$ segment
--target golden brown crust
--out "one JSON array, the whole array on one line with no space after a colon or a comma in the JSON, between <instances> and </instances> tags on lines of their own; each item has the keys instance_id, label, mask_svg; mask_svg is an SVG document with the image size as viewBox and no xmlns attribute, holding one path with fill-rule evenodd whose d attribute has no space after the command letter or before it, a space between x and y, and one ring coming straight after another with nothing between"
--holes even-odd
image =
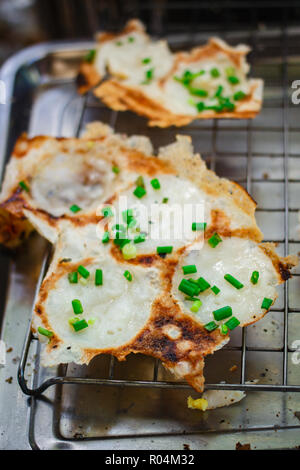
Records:
<instances>
[{"instance_id":1,"label":"golden brown crust","mask_svg":"<svg viewBox=\"0 0 300 470\"><path fill-rule=\"evenodd\" d=\"M275 252L276 244L268 242L259 244L260 248L264 251L271 260L274 267L278 275L278 281L280 284L286 281L292 277L290 270L298 264L299 260L296 255L289 255L285 257L281 257Z\"/></svg>"}]
</instances>

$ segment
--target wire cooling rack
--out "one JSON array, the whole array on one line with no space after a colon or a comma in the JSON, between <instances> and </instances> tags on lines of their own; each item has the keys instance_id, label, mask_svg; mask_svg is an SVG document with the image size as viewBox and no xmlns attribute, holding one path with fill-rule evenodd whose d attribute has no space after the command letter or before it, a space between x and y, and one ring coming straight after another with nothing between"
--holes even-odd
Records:
<instances>
[{"instance_id":1,"label":"wire cooling rack","mask_svg":"<svg viewBox=\"0 0 300 470\"><path fill-rule=\"evenodd\" d=\"M279 243L284 255L288 255L291 245L296 246L300 241L290 237L290 218L296 216L297 208L289 204L291 196L290 187L300 182L299 173L291 171L289 167L290 157L289 138L300 130L299 120L290 118L300 114L296 108L291 110L289 67L296 67L300 60L295 54L294 41L300 36L284 27L270 34L261 32L252 32L233 37L232 43L243 41L248 43L252 48L250 59L252 73L265 79L265 99L261 118L251 121L215 120L196 122L179 131L180 133L192 135L197 150L201 152L211 169L215 170L222 176L227 162L243 167L243 176L239 175L236 179L252 195L256 187L264 187L264 194L272 194L275 186L280 189L280 200L274 196L274 200L269 207L258 207L257 216L259 220L273 220L278 217L280 221L278 230L272 228L270 241ZM283 286L282 306L274 308L283 321L282 336L282 345L270 346L247 344L247 328L242 329L241 344L229 344L225 349L239 354L240 378L233 383L207 382L205 389L225 390L272 391L300 391L300 382L290 384L288 378L289 356L294 350L289 343L289 314L300 313L300 305L289 305L289 282ZM60 384L112 386L169 389L189 389L189 384L159 379L159 360L153 360L152 380L133 380L125 378L120 379L115 376L115 359L111 357L107 376L100 378L73 377L68 375L68 367L61 367L59 376L52 377L39 383L39 345L32 387L26 377L26 365L30 348L36 341L29 328L26 337L19 368L18 379L22 390L27 395L38 396L51 386ZM145 120L128 113L119 113L106 109L91 93L80 99L80 111L76 118L77 122L73 133L78 136L88 121L97 119L105 121L119 132L136 133L148 135L156 145L172 141L178 130L160 130L147 128ZM276 383L249 383L247 379L248 356L250 352L273 354L280 354L282 363L280 377ZM278 177L267 174L274 170L266 167L266 174L258 175L253 174L257 159L272 159L281 165L282 171ZM68 113L74 99L74 95L67 103L60 117L60 135L70 113ZM37 292L44 276L50 254L45 257L37 288ZM191 45L196 44L198 39L196 34L192 34L182 43ZM255 148L256 140L265 142L264 148ZM299 164L297 152L292 155L297 168ZM198 136L206 136L205 140L197 142ZM273 113L278 119L274 124ZM268 52L265 62L262 57ZM177 38L177 48L181 45ZM205 141L205 149L200 147ZM277 142L279 146L274 152Z\"/></svg>"}]
</instances>

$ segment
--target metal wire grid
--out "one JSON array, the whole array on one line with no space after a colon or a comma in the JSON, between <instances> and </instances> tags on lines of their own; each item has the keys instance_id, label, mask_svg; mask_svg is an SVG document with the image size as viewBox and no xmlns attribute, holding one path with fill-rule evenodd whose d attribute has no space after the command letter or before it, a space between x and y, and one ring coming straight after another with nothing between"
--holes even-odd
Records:
<instances>
[{"instance_id":1,"label":"metal wire grid","mask_svg":"<svg viewBox=\"0 0 300 470\"><path fill-rule=\"evenodd\" d=\"M288 346L288 312L298 312L299 309L289 308L288 295L288 283L284 284L284 308L275 310L283 313L284 326L283 331L283 345L282 349L274 348L261 348L247 346L247 329L243 327L242 336L242 346L228 346L226 349L240 352L241 357L240 383L226 383L206 384L205 388L219 390L278 391L300 391L300 385L288 385L288 353L292 351ZM33 388L29 388L25 376L26 364L30 347L35 340L29 328L26 337L18 372L19 383L24 393L31 396L37 396L41 394L52 385L60 384L139 387L146 387L166 389L185 389L190 387L185 383L158 381L159 360L154 360L152 380L119 380L114 377L115 358L111 356L108 377L102 378L93 378L71 377L67 376L67 366L61 367L61 375L47 380L39 385L39 345L37 345L37 352ZM284 239L274 240L284 244L284 255L288 255L289 243L300 243L289 239L289 214L295 210L289 208L289 201L288 185L290 181L300 182L300 180L289 179L288 170L288 159L289 155L288 144L289 128L288 115L289 107L288 84L288 36L287 29L283 27L281 33L281 61L282 65L281 84L283 95L280 105L282 112L282 128L279 130L270 126L258 129L262 132L269 130L282 132L283 138L283 158L284 178L275 181L284 184L284 208L263 209L264 212L283 212L284 218ZM282 352L282 379L280 384L252 384L246 382L247 351L270 352ZM248 192L251 192L253 182L263 182L267 184L269 180L253 179L252 172L253 158L256 156L252 149L252 134L255 129L252 120L248 120L246 128L247 138L247 147L246 154L247 158L246 177L243 181ZM210 168L215 170L217 157L226 158L233 153L219 152L216 144L220 127L218 120L214 120L211 126L201 126L201 130L207 129L212 131L212 151L210 155ZM82 130L86 113L92 110L100 113L103 106L87 95L82 99L80 115L75 135L79 135ZM253 66L257 45L257 36L254 32L249 39L253 48L252 61ZM38 291L46 271L49 255L44 260L37 287ZM109 124L114 128L118 119L118 112L110 111ZM230 124L221 127L221 129L233 133L241 131ZM186 132L200 129L196 124L191 124ZM273 106L272 102L265 105ZM260 156L264 155L260 152Z\"/></svg>"}]
</instances>

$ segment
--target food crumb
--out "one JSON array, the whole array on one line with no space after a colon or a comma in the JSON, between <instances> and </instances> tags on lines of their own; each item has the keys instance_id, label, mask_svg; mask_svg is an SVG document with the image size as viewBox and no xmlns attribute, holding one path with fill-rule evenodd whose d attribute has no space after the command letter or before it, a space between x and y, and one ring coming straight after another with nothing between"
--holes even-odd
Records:
<instances>
[{"instance_id":1,"label":"food crumb","mask_svg":"<svg viewBox=\"0 0 300 470\"><path fill-rule=\"evenodd\" d=\"M8 378L4 381L10 384L12 383L13 379L12 375L11 377Z\"/></svg>"},{"instance_id":2,"label":"food crumb","mask_svg":"<svg viewBox=\"0 0 300 470\"><path fill-rule=\"evenodd\" d=\"M183 449L186 450L190 450L190 446L187 444L183 444Z\"/></svg>"},{"instance_id":3,"label":"food crumb","mask_svg":"<svg viewBox=\"0 0 300 470\"><path fill-rule=\"evenodd\" d=\"M241 442L237 442L236 445L236 450L251 450L251 446L250 443L244 444L239 443Z\"/></svg>"},{"instance_id":4,"label":"food crumb","mask_svg":"<svg viewBox=\"0 0 300 470\"><path fill-rule=\"evenodd\" d=\"M232 372L236 371L238 367L236 366L238 365L234 365L228 370L231 372Z\"/></svg>"},{"instance_id":5,"label":"food crumb","mask_svg":"<svg viewBox=\"0 0 300 470\"><path fill-rule=\"evenodd\" d=\"M12 352L14 350L12 349L14 348L10 347L5 351L8 353Z\"/></svg>"}]
</instances>

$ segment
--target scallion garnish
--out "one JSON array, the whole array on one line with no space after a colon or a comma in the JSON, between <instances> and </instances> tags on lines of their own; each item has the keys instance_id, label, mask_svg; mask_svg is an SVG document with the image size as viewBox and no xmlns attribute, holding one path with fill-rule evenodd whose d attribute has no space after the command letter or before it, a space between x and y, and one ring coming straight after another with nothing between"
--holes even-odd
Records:
<instances>
[{"instance_id":1,"label":"scallion garnish","mask_svg":"<svg viewBox=\"0 0 300 470\"><path fill-rule=\"evenodd\" d=\"M131 243L126 243L122 248L123 259L128 260L136 258L137 252L136 247Z\"/></svg>"},{"instance_id":2,"label":"scallion garnish","mask_svg":"<svg viewBox=\"0 0 300 470\"><path fill-rule=\"evenodd\" d=\"M92 63L94 60L96 55L96 51L95 49L91 49L91 51L90 49L86 55L85 54L84 60L85 62Z\"/></svg>"},{"instance_id":3,"label":"scallion garnish","mask_svg":"<svg viewBox=\"0 0 300 470\"><path fill-rule=\"evenodd\" d=\"M185 274L189 274L196 273L197 271L197 269L195 265L185 265L187 266L182 266L183 273Z\"/></svg>"},{"instance_id":4,"label":"scallion garnish","mask_svg":"<svg viewBox=\"0 0 300 470\"><path fill-rule=\"evenodd\" d=\"M190 297L193 297L194 295L198 295L196 294L197 288L192 283L185 279L182 279L177 289L184 293Z\"/></svg>"},{"instance_id":5,"label":"scallion garnish","mask_svg":"<svg viewBox=\"0 0 300 470\"><path fill-rule=\"evenodd\" d=\"M134 242L135 244L145 242L146 238L146 234L142 233L141 233L135 237L134 238Z\"/></svg>"},{"instance_id":6,"label":"scallion garnish","mask_svg":"<svg viewBox=\"0 0 300 470\"><path fill-rule=\"evenodd\" d=\"M141 186L137 186L133 193L136 197L141 198L146 194L146 192L145 188Z\"/></svg>"},{"instance_id":7,"label":"scallion garnish","mask_svg":"<svg viewBox=\"0 0 300 470\"><path fill-rule=\"evenodd\" d=\"M165 197L164 197L162 201L163 205L164 204L168 203L169 198Z\"/></svg>"},{"instance_id":8,"label":"scallion garnish","mask_svg":"<svg viewBox=\"0 0 300 470\"><path fill-rule=\"evenodd\" d=\"M141 83L144 84L148 84L153 80L154 76L154 69L152 66L152 68L147 70L145 73L145 80Z\"/></svg>"},{"instance_id":9,"label":"scallion garnish","mask_svg":"<svg viewBox=\"0 0 300 470\"><path fill-rule=\"evenodd\" d=\"M231 275L230 274L226 274L225 276L224 274L224 279L232 285L237 289L240 289L244 287L244 285L239 281Z\"/></svg>"},{"instance_id":10,"label":"scallion garnish","mask_svg":"<svg viewBox=\"0 0 300 470\"><path fill-rule=\"evenodd\" d=\"M246 96L246 94L242 91L237 91L239 92L234 93L233 97L235 101L241 100L245 98Z\"/></svg>"},{"instance_id":11,"label":"scallion garnish","mask_svg":"<svg viewBox=\"0 0 300 470\"><path fill-rule=\"evenodd\" d=\"M79 314L83 313L83 308L81 303L80 300L76 299L74 299L73 301L72 299L72 304L73 310L75 314Z\"/></svg>"},{"instance_id":12,"label":"scallion garnish","mask_svg":"<svg viewBox=\"0 0 300 470\"><path fill-rule=\"evenodd\" d=\"M74 213L76 213L80 211L81 209L78 205L74 204L68 209Z\"/></svg>"},{"instance_id":13,"label":"scallion garnish","mask_svg":"<svg viewBox=\"0 0 300 470\"><path fill-rule=\"evenodd\" d=\"M113 213L111 208L109 207L103 207L101 211L104 217L109 217L113 216Z\"/></svg>"},{"instance_id":14,"label":"scallion garnish","mask_svg":"<svg viewBox=\"0 0 300 470\"><path fill-rule=\"evenodd\" d=\"M76 272L70 272L72 273L68 273L68 279L70 283L78 283L78 273Z\"/></svg>"},{"instance_id":15,"label":"scallion garnish","mask_svg":"<svg viewBox=\"0 0 300 470\"><path fill-rule=\"evenodd\" d=\"M171 246L158 246L157 249L157 253L160 254L167 254L172 253L173 249L173 247Z\"/></svg>"},{"instance_id":16,"label":"scallion garnish","mask_svg":"<svg viewBox=\"0 0 300 470\"><path fill-rule=\"evenodd\" d=\"M227 334L229 330L228 326L225 325L227 324L222 324L220 327L220 331L222 335L226 335Z\"/></svg>"},{"instance_id":17,"label":"scallion garnish","mask_svg":"<svg viewBox=\"0 0 300 470\"><path fill-rule=\"evenodd\" d=\"M104 244L109 242L110 236L108 231L105 231L102 238L102 243L104 243Z\"/></svg>"},{"instance_id":18,"label":"scallion garnish","mask_svg":"<svg viewBox=\"0 0 300 470\"><path fill-rule=\"evenodd\" d=\"M127 269L123 274L126 279L130 282L132 281L132 275Z\"/></svg>"},{"instance_id":19,"label":"scallion garnish","mask_svg":"<svg viewBox=\"0 0 300 470\"><path fill-rule=\"evenodd\" d=\"M197 299L198 300L195 300L190 308L190 311L194 312L192 313L197 313L202 304L201 300Z\"/></svg>"},{"instance_id":20,"label":"scallion garnish","mask_svg":"<svg viewBox=\"0 0 300 470\"><path fill-rule=\"evenodd\" d=\"M112 171L116 174L120 173L120 168L116 166L113 166L112 169Z\"/></svg>"},{"instance_id":21,"label":"scallion garnish","mask_svg":"<svg viewBox=\"0 0 300 470\"><path fill-rule=\"evenodd\" d=\"M211 289L214 293L216 296L220 291L220 289L216 286L215 285L211 287Z\"/></svg>"},{"instance_id":22,"label":"scallion garnish","mask_svg":"<svg viewBox=\"0 0 300 470\"><path fill-rule=\"evenodd\" d=\"M53 332L46 329L42 327L38 327L38 331L40 334L49 338L53 337L54 333Z\"/></svg>"},{"instance_id":23,"label":"scallion garnish","mask_svg":"<svg viewBox=\"0 0 300 470\"><path fill-rule=\"evenodd\" d=\"M31 191L30 190L28 184L23 181L21 181L18 183L21 188L27 192Z\"/></svg>"},{"instance_id":24,"label":"scallion garnish","mask_svg":"<svg viewBox=\"0 0 300 470\"><path fill-rule=\"evenodd\" d=\"M87 279L90 275L90 273L84 266L80 265L79 265L77 269L78 273L84 278Z\"/></svg>"},{"instance_id":25,"label":"scallion garnish","mask_svg":"<svg viewBox=\"0 0 300 470\"><path fill-rule=\"evenodd\" d=\"M132 43L133 42L135 41L135 38L131 36L129 37L128 38L128 42Z\"/></svg>"},{"instance_id":26,"label":"scallion garnish","mask_svg":"<svg viewBox=\"0 0 300 470\"><path fill-rule=\"evenodd\" d=\"M208 331L212 331L216 329L217 327L218 329L218 325L213 321L210 322L204 325L204 328Z\"/></svg>"},{"instance_id":27,"label":"scallion garnish","mask_svg":"<svg viewBox=\"0 0 300 470\"><path fill-rule=\"evenodd\" d=\"M208 92L205 90L204 89L200 89L189 87L188 89L190 94L194 95L195 96L203 97L204 98L208 96Z\"/></svg>"},{"instance_id":28,"label":"scallion garnish","mask_svg":"<svg viewBox=\"0 0 300 470\"><path fill-rule=\"evenodd\" d=\"M192 231L204 231L206 229L207 223L203 222L200 223L194 222L192 224Z\"/></svg>"},{"instance_id":29,"label":"scallion garnish","mask_svg":"<svg viewBox=\"0 0 300 470\"><path fill-rule=\"evenodd\" d=\"M220 75L219 69L215 68L212 68L210 71L211 77L216 78L218 78Z\"/></svg>"},{"instance_id":30,"label":"scallion garnish","mask_svg":"<svg viewBox=\"0 0 300 470\"><path fill-rule=\"evenodd\" d=\"M236 84L240 83L240 81L237 76L231 75L233 76L228 76L227 79L232 85L236 85Z\"/></svg>"},{"instance_id":31,"label":"scallion garnish","mask_svg":"<svg viewBox=\"0 0 300 470\"><path fill-rule=\"evenodd\" d=\"M145 188L145 185L143 176L139 176L136 180L135 182L136 186L140 186L144 188Z\"/></svg>"},{"instance_id":32,"label":"scallion garnish","mask_svg":"<svg viewBox=\"0 0 300 470\"><path fill-rule=\"evenodd\" d=\"M210 284L202 277L201 277L196 281L199 286L201 290L200 292L202 292L206 290L210 287Z\"/></svg>"},{"instance_id":33,"label":"scallion garnish","mask_svg":"<svg viewBox=\"0 0 300 470\"><path fill-rule=\"evenodd\" d=\"M144 64L149 64L151 62L151 58L149 57L142 59L141 63L142 62Z\"/></svg>"},{"instance_id":34,"label":"scallion garnish","mask_svg":"<svg viewBox=\"0 0 300 470\"><path fill-rule=\"evenodd\" d=\"M114 45L118 46L122 46L123 45L121 41L118 41L114 43L116 44Z\"/></svg>"},{"instance_id":35,"label":"scallion garnish","mask_svg":"<svg viewBox=\"0 0 300 470\"><path fill-rule=\"evenodd\" d=\"M160 183L158 179L156 178L155 178L150 181L150 182L153 188L153 189L157 190L160 189L161 185L160 187Z\"/></svg>"},{"instance_id":36,"label":"scallion garnish","mask_svg":"<svg viewBox=\"0 0 300 470\"><path fill-rule=\"evenodd\" d=\"M225 321L225 325L229 328L227 329L232 330L236 328L240 323L240 321L235 317L230 318L226 323Z\"/></svg>"},{"instance_id":37,"label":"scallion garnish","mask_svg":"<svg viewBox=\"0 0 300 470\"><path fill-rule=\"evenodd\" d=\"M262 303L261 308L264 309L268 310L271 306L273 302L273 300L268 298L264 298Z\"/></svg>"},{"instance_id":38,"label":"scallion garnish","mask_svg":"<svg viewBox=\"0 0 300 470\"><path fill-rule=\"evenodd\" d=\"M76 332L86 328L88 327L88 324L85 319L80 319L82 320L76 319L72 320L74 321L69 321L70 323L73 327Z\"/></svg>"},{"instance_id":39,"label":"scallion garnish","mask_svg":"<svg viewBox=\"0 0 300 470\"><path fill-rule=\"evenodd\" d=\"M232 316L232 309L230 306L226 306L224 307L223 307L214 311L213 310L213 315L216 321L220 321L229 317Z\"/></svg>"},{"instance_id":40,"label":"scallion garnish","mask_svg":"<svg viewBox=\"0 0 300 470\"><path fill-rule=\"evenodd\" d=\"M215 232L212 237L208 239L208 242L211 247L214 248L221 242L222 242L222 240L220 236Z\"/></svg>"},{"instance_id":41,"label":"scallion garnish","mask_svg":"<svg viewBox=\"0 0 300 470\"><path fill-rule=\"evenodd\" d=\"M102 269L96 269L95 274L95 284L96 286L100 286L103 285L103 274Z\"/></svg>"},{"instance_id":42,"label":"scallion garnish","mask_svg":"<svg viewBox=\"0 0 300 470\"><path fill-rule=\"evenodd\" d=\"M251 280L250 278L252 284L255 284L253 285L257 284L259 277L259 272L257 271L253 271L251 276Z\"/></svg>"}]
</instances>

